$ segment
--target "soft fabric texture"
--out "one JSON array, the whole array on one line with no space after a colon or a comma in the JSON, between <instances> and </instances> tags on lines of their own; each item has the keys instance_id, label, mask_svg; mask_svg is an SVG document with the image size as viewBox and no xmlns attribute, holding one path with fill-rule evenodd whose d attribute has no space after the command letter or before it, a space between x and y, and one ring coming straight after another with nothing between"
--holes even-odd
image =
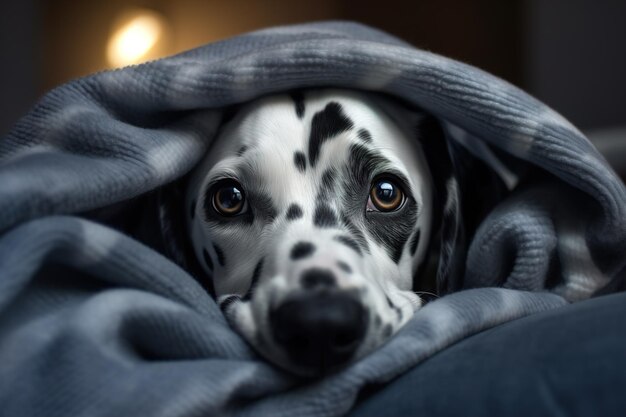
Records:
<instances>
[{"instance_id":1,"label":"soft fabric texture","mask_svg":"<svg viewBox=\"0 0 626 417\"><path fill-rule=\"evenodd\" d=\"M0 143L0 416L111 415L272 415L333 416L347 413L362 387L372 383L384 383L464 337L511 320L588 297L618 275L626 261L626 190L605 161L579 131L550 109L513 86L478 69L415 48L381 32L354 23L332 22L269 29L244 35L144 65L100 73L68 83L48 93ZM376 91L395 96L438 117L445 129L449 148L463 184L458 201L451 201L459 214L489 192L463 161L475 158L485 162L513 191L480 223L468 248L456 244L465 232L457 227L445 231L441 252L461 262L460 273L439 273L441 290L450 294L427 305L385 346L347 369L317 381L300 380L261 360L228 326L213 300L189 274L163 256L112 227L99 224L98 209L114 207L112 224L123 220L130 200L184 176L205 153L218 127L222 108L264 95L298 88L328 86Z\"/></svg>"},{"instance_id":2,"label":"soft fabric texture","mask_svg":"<svg viewBox=\"0 0 626 417\"><path fill-rule=\"evenodd\" d=\"M588 300L513 321L468 338L430 358L419 366L411 370L366 398L350 413L349 417L460 416L520 416L622 416L626 409L626 397L623 393L626 382L626 337L626 321L614 319L626 315L626 292Z\"/></svg>"}]
</instances>

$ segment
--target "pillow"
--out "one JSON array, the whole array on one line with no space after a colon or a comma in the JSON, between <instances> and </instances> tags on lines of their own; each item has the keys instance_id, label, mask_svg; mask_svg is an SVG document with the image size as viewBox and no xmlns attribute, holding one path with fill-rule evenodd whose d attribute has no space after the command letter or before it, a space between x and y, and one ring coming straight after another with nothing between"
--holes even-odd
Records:
<instances>
[{"instance_id":1,"label":"pillow","mask_svg":"<svg viewBox=\"0 0 626 417\"><path fill-rule=\"evenodd\" d=\"M488 415L527 416L556 415L581 415L614 416L626 414L626 353L626 294L622 293L592 299L557 309L537 314L498 326L466 339L434 356L358 403L350 417L407 415L434 416L443 415L484 416Z\"/></svg>"}]
</instances>

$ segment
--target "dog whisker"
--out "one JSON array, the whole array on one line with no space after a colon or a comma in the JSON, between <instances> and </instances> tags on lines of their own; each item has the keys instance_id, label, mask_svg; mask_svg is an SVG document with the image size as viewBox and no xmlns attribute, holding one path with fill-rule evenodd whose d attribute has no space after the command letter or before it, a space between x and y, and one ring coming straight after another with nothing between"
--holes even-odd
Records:
<instances>
[{"instance_id":1,"label":"dog whisker","mask_svg":"<svg viewBox=\"0 0 626 417\"><path fill-rule=\"evenodd\" d=\"M426 291L413 291L416 295L420 296L425 295L427 295L433 298L440 298L440 296L435 293L430 292Z\"/></svg>"}]
</instances>

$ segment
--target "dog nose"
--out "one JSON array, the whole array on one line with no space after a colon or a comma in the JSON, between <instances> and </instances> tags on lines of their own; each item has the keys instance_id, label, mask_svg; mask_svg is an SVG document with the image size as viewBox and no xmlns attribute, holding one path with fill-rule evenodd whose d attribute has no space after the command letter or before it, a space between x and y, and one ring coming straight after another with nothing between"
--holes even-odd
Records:
<instances>
[{"instance_id":1,"label":"dog nose","mask_svg":"<svg viewBox=\"0 0 626 417\"><path fill-rule=\"evenodd\" d=\"M307 270L302 274L301 279L301 283L304 288L309 290L329 288L335 287L336 283L336 279L334 275L331 271L323 269L316 268L312 268Z\"/></svg>"},{"instance_id":2,"label":"dog nose","mask_svg":"<svg viewBox=\"0 0 626 417\"><path fill-rule=\"evenodd\" d=\"M362 304L349 293L338 291L319 291L298 294L290 297L269 314L275 340L283 347L293 362L315 371L322 372L347 362L356 351L365 335L368 317Z\"/></svg>"}]
</instances>

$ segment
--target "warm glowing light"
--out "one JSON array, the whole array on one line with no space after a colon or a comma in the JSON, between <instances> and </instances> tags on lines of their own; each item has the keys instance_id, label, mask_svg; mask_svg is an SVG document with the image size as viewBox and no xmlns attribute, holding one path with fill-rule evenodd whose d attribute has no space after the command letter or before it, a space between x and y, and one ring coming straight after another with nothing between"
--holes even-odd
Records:
<instances>
[{"instance_id":1,"label":"warm glowing light","mask_svg":"<svg viewBox=\"0 0 626 417\"><path fill-rule=\"evenodd\" d=\"M136 64L150 58L150 52L154 49L156 44L160 41L164 34L165 25L162 17L156 12L149 10L138 10L122 19L113 32L108 44L107 53L108 61L112 66L117 67Z\"/></svg>"}]
</instances>

